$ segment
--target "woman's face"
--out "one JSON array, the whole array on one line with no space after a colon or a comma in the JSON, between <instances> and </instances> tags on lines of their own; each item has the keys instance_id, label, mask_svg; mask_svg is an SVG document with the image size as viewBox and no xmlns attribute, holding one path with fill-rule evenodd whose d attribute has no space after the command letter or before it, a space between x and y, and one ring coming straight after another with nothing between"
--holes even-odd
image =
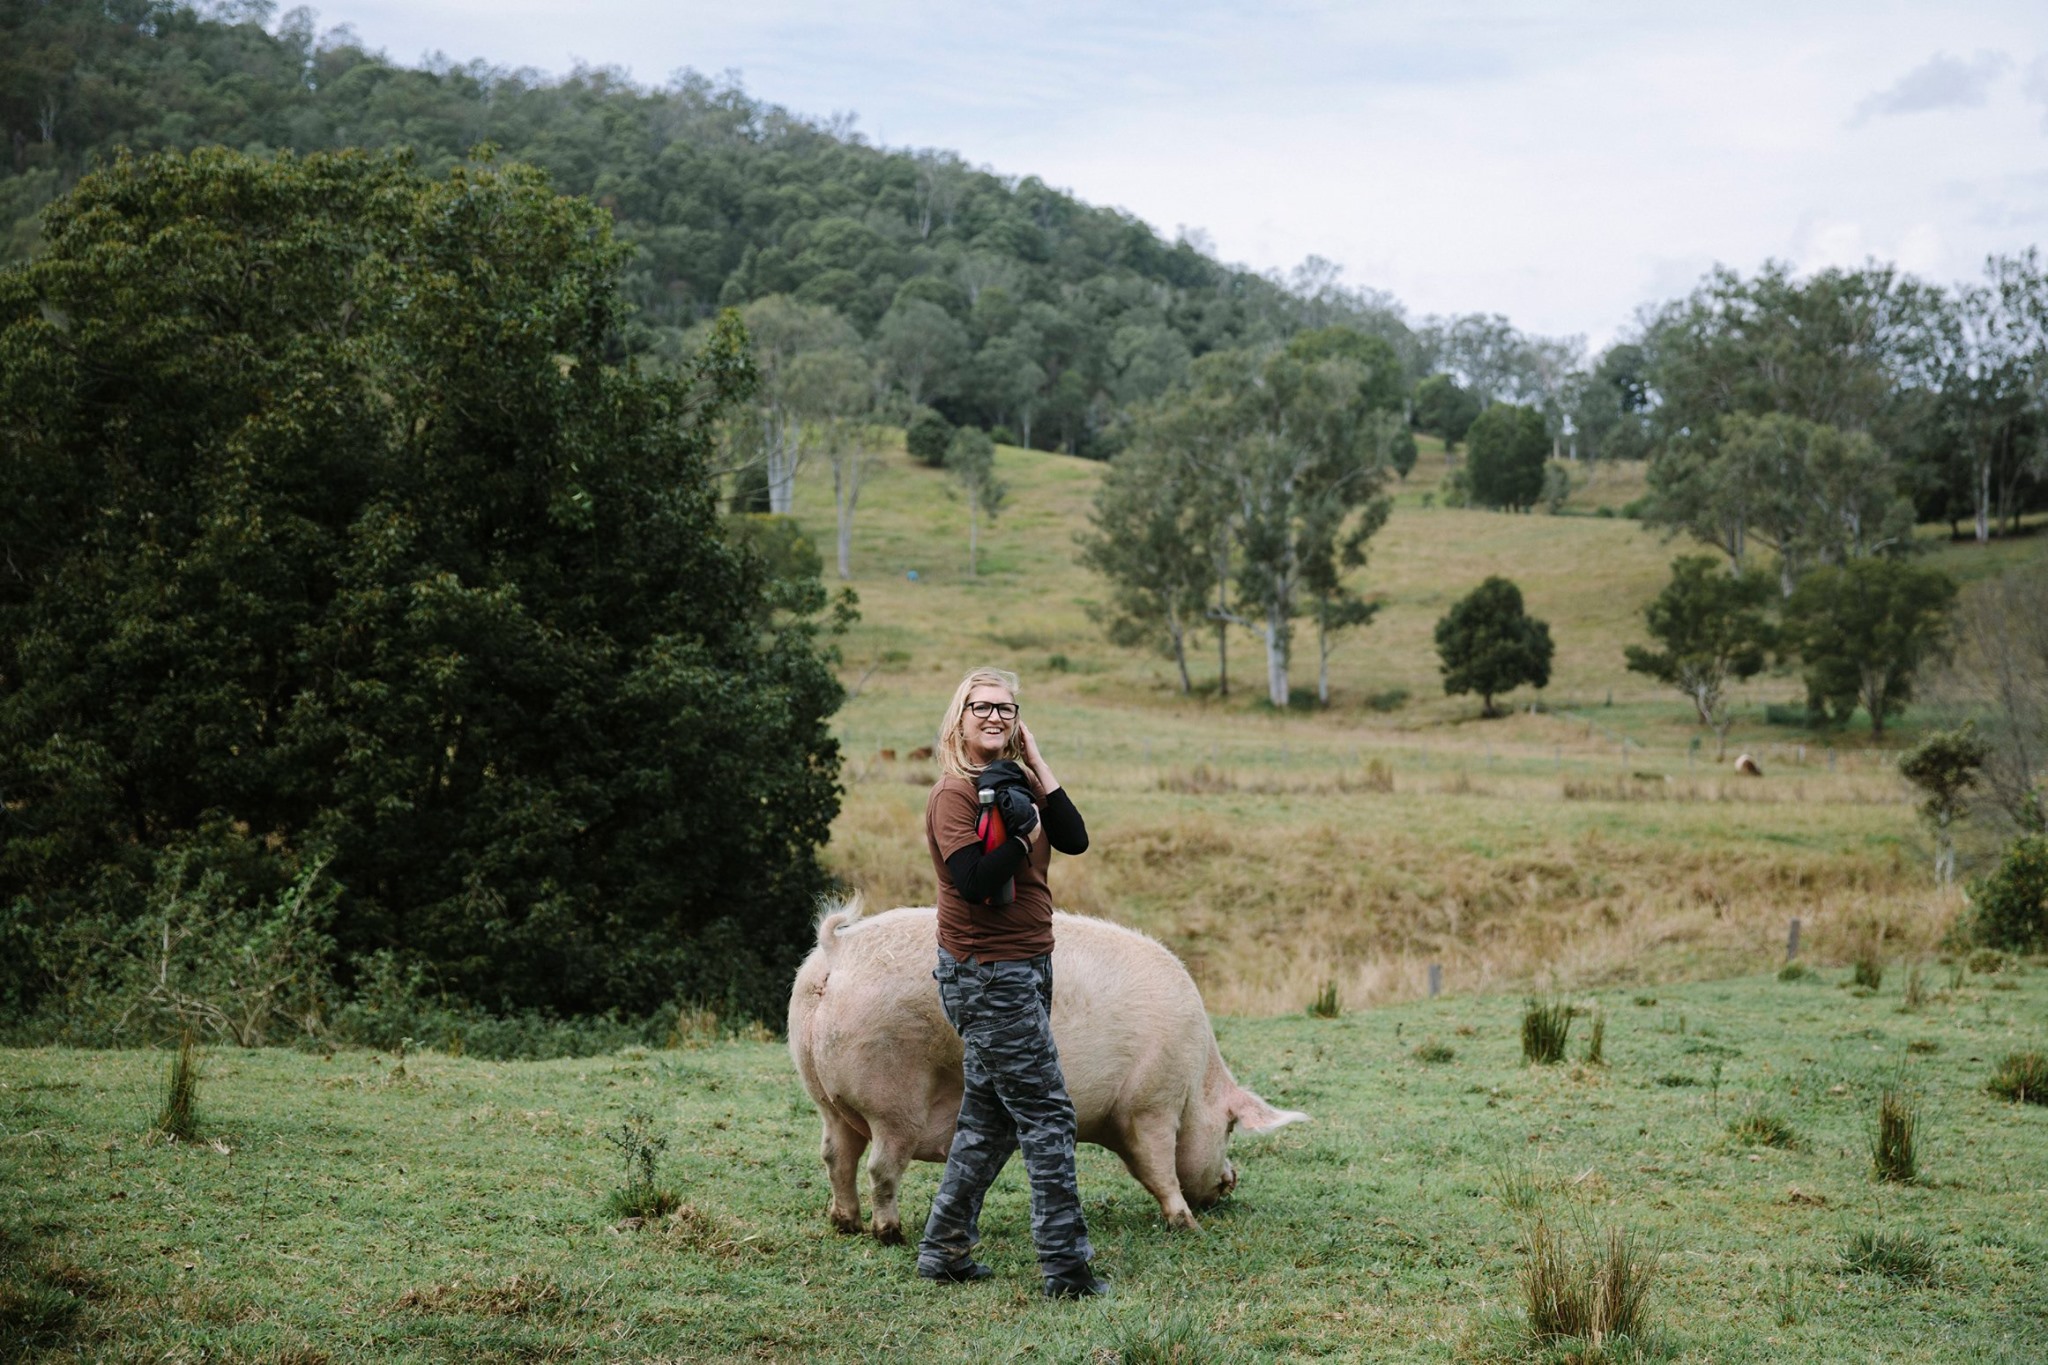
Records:
<instances>
[{"instance_id":1,"label":"woman's face","mask_svg":"<svg viewBox=\"0 0 2048 1365\"><path fill-rule=\"evenodd\" d=\"M1007 720L992 711L985 717L976 715L973 708L976 702L993 703L1014 706L1014 696L1008 689L998 684L979 684L971 690L962 713L961 723L968 752L978 764L986 764L1000 759L1017 723L1014 714Z\"/></svg>"}]
</instances>

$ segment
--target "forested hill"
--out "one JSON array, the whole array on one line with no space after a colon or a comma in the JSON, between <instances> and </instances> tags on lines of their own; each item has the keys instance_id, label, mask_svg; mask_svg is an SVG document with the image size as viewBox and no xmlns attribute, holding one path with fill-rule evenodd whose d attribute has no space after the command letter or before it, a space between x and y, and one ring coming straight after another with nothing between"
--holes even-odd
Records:
<instances>
[{"instance_id":1,"label":"forested hill","mask_svg":"<svg viewBox=\"0 0 2048 1365\"><path fill-rule=\"evenodd\" d=\"M1306 298L1271 279L1220 264L1185 241L1170 243L1126 212L1089 206L1030 177L1015 179L976 169L955 153L879 149L844 126L813 121L692 73L652 90L605 70L581 70L559 80L472 63L408 69L368 50L345 28L317 37L313 14L253 0L198 6L154 0L0 0L0 119L9 147L0 167L0 257L17 260L35 251L38 210L92 165L125 146L140 152L218 144L245 150L413 147L428 171L451 165L482 143L547 170L561 190L590 197L612 213L618 235L637 248L626 285L637 315L621 342L628 350L674 353L685 331L719 307L778 293L834 307L870 336L894 307L916 323L937 361L927 398L956 421L1029 428L1032 444L1094 453L1111 412L1179 380L1192 356L1341 319L1405 342L1397 312L1326 287Z\"/></svg>"}]
</instances>

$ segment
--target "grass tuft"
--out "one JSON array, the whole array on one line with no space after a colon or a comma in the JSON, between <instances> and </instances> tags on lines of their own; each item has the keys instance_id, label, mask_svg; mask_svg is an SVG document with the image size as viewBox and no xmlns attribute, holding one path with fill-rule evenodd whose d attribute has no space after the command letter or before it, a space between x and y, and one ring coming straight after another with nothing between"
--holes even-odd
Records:
<instances>
[{"instance_id":1,"label":"grass tuft","mask_svg":"<svg viewBox=\"0 0 2048 1365\"><path fill-rule=\"evenodd\" d=\"M2009 1053L2002 1059L1986 1087L1994 1095L2015 1102L2048 1105L2048 1055L2032 1051Z\"/></svg>"},{"instance_id":2,"label":"grass tuft","mask_svg":"<svg viewBox=\"0 0 2048 1365\"><path fill-rule=\"evenodd\" d=\"M1924 968L1921 964L1916 963L1909 969L1902 1006L1905 1011L1914 1012L1922 1010L1928 1002L1929 996Z\"/></svg>"},{"instance_id":3,"label":"grass tuft","mask_svg":"<svg viewBox=\"0 0 2048 1365\"><path fill-rule=\"evenodd\" d=\"M1337 985L1332 979L1326 982L1308 1007L1307 1012L1310 1017L1322 1019L1334 1019L1341 1016L1342 1008Z\"/></svg>"},{"instance_id":4,"label":"grass tuft","mask_svg":"<svg viewBox=\"0 0 2048 1365\"><path fill-rule=\"evenodd\" d=\"M1614 1227L1585 1255L1576 1255L1547 1221L1539 1218L1530 1231L1522 1284L1530 1334L1541 1343L1581 1338L1597 1349L1616 1338L1641 1339L1646 1331L1649 1290L1655 1274L1655 1254L1630 1232Z\"/></svg>"},{"instance_id":5,"label":"grass tuft","mask_svg":"<svg viewBox=\"0 0 2048 1365\"><path fill-rule=\"evenodd\" d=\"M1234 1359L1235 1355L1191 1312L1175 1312L1161 1319L1134 1322L1125 1327L1113 1346L1097 1353L1096 1359L1114 1360L1119 1365L1204 1365Z\"/></svg>"},{"instance_id":6,"label":"grass tuft","mask_svg":"<svg viewBox=\"0 0 2048 1365\"><path fill-rule=\"evenodd\" d=\"M1840 1255L1844 1268L1855 1273L1880 1274L1900 1281L1925 1281L1933 1278L1939 1268L1932 1247L1922 1235L1912 1232L1894 1234L1876 1231L1859 1231L1849 1237Z\"/></svg>"},{"instance_id":7,"label":"grass tuft","mask_svg":"<svg viewBox=\"0 0 2048 1365\"><path fill-rule=\"evenodd\" d=\"M1852 965L1852 984L1857 988L1875 991L1881 988L1884 972L1884 962L1873 945L1860 950Z\"/></svg>"},{"instance_id":8,"label":"grass tuft","mask_svg":"<svg viewBox=\"0 0 2048 1365\"><path fill-rule=\"evenodd\" d=\"M1772 1147L1794 1151L1803 1145L1803 1141L1795 1129L1781 1115L1769 1110L1752 1107L1731 1121L1727 1129L1730 1139L1742 1145Z\"/></svg>"},{"instance_id":9,"label":"grass tuft","mask_svg":"<svg viewBox=\"0 0 2048 1365\"><path fill-rule=\"evenodd\" d=\"M1878 1179L1893 1183L1911 1183L1917 1178L1916 1135L1918 1120L1918 1110L1905 1095L1888 1086L1881 1093L1877 1117L1877 1126L1872 1143L1873 1170Z\"/></svg>"},{"instance_id":10,"label":"grass tuft","mask_svg":"<svg viewBox=\"0 0 2048 1365\"><path fill-rule=\"evenodd\" d=\"M1525 1061L1532 1064L1556 1064L1564 1059L1572 1015L1571 1006L1561 1001L1542 1001L1533 998L1527 1001L1521 1027L1522 1048Z\"/></svg>"},{"instance_id":11,"label":"grass tuft","mask_svg":"<svg viewBox=\"0 0 2048 1365\"><path fill-rule=\"evenodd\" d=\"M1601 1010L1594 1015L1584 1059L1585 1064L1595 1066L1606 1066L1606 1061L1604 1050L1606 1019L1605 1011Z\"/></svg>"},{"instance_id":12,"label":"grass tuft","mask_svg":"<svg viewBox=\"0 0 2048 1365\"><path fill-rule=\"evenodd\" d=\"M160 1110L154 1125L157 1131L174 1140L189 1142L195 1140L198 1134L197 1097L200 1076L194 1035L189 1030L182 1035L179 1048L172 1061L164 1089Z\"/></svg>"},{"instance_id":13,"label":"grass tuft","mask_svg":"<svg viewBox=\"0 0 2048 1365\"><path fill-rule=\"evenodd\" d=\"M1432 1037L1414 1049L1412 1055L1414 1059L1420 1062L1432 1064L1448 1063L1455 1059L1455 1049Z\"/></svg>"},{"instance_id":14,"label":"grass tuft","mask_svg":"<svg viewBox=\"0 0 2048 1365\"><path fill-rule=\"evenodd\" d=\"M1818 975L1813 970L1801 963L1791 962L1782 967L1777 974L1777 979L1783 982L1795 982L1812 979Z\"/></svg>"}]
</instances>

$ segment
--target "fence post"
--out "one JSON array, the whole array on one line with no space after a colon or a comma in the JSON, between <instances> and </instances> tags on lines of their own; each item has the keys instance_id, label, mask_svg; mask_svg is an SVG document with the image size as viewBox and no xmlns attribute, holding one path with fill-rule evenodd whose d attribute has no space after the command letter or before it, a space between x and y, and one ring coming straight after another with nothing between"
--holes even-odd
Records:
<instances>
[{"instance_id":1,"label":"fence post","mask_svg":"<svg viewBox=\"0 0 2048 1365\"><path fill-rule=\"evenodd\" d=\"M1430 999L1435 999L1440 995L1442 983L1442 967L1440 963L1430 963L1428 969L1428 991Z\"/></svg>"},{"instance_id":2,"label":"fence post","mask_svg":"<svg viewBox=\"0 0 2048 1365\"><path fill-rule=\"evenodd\" d=\"M1786 950L1786 960L1789 965L1796 957L1799 949L1801 927L1801 920L1797 917L1790 919Z\"/></svg>"}]
</instances>

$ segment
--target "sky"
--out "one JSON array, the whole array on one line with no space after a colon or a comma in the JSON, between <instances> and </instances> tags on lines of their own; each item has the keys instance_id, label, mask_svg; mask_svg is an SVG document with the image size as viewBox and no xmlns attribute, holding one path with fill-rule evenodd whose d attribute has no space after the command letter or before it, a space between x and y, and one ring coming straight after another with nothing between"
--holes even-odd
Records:
<instances>
[{"instance_id":1,"label":"sky","mask_svg":"<svg viewBox=\"0 0 2048 1365\"><path fill-rule=\"evenodd\" d=\"M559 74L580 64L621 68L642 84L661 85L682 69L738 75L752 96L817 118L850 113L868 140L892 147L944 147L1002 174L1036 176L1091 203L1128 209L1171 238L1184 231L1225 261L1286 272L1313 254L1342 266L1342 284L1390 291L1413 316L1501 312L1526 332L1585 336L1595 348L1625 333L1640 306L1683 295L1716 263L1749 273L1771 259L1808 271L1879 259L1944 284L1977 277L1987 254L2023 250L2048 233L2048 2L1892 3L1887 0L1722 0L1718 3L1293 0L1230 4L1201 0L721 0L338 0L315 9L320 29L347 24L363 44L407 64L435 55Z\"/></svg>"}]
</instances>

